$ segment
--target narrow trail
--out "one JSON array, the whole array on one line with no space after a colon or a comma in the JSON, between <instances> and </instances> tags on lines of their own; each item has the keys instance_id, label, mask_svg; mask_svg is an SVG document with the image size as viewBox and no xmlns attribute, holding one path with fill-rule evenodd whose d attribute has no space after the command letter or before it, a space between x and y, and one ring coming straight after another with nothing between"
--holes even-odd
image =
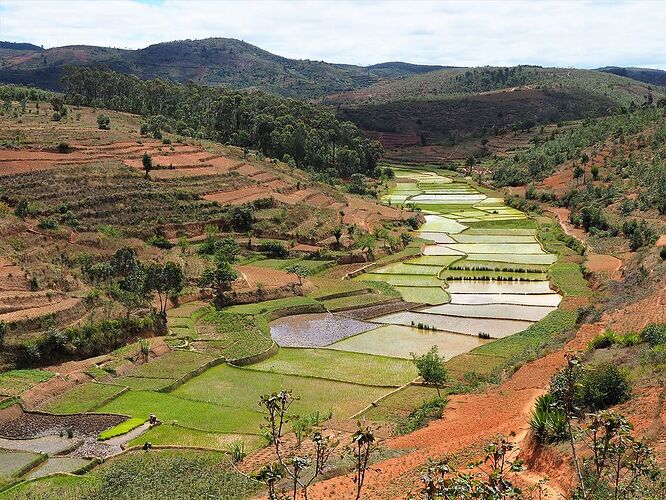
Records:
<instances>
[{"instance_id":1,"label":"narrow trail","mask_svg":"<svg viewBox=\"0 0 666 500\"><path fill-rule=\"evenodd\" d=\"M375 464L367 474L363 498L405 498L408 493L419 487L419 469L431 458L437 458L447 454L458 453L475 446L484 444L498 434L516 433L519 445L527 436L529 414L537 397L544 393L552 376L564 365L564 355L567 351L584 349L592 338L604 329L603 324L582 325L574 338L561 349L523 366L508 380L497 387L483 393L451 396L442 419L432 422L425 428L411 434L390 439L386 443L387 448L406 451L404 455ZM316 484L311 489L308 496L313 499L340 498L354 498L355 488L350 475L333 478ZM530 482L539 480L538 474L532 471L522 479ZM552 493L559 493L560 489L556 484L548 487Z\"/></svg>"}]
</instances>

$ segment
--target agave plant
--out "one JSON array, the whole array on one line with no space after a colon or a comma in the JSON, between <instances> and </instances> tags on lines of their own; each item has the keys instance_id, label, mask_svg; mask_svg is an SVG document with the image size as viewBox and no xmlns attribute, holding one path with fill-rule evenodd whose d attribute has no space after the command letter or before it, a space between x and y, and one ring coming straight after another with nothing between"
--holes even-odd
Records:
<instances>
[{"instance_id":1,"label":"agave plant","mask_svg":"<svg viewBox=\"0 0 666 500\"><path fill-rule=\"evenodd\" d=\"M537 398L534 408L531 413L529 422L535 437L539 443L546 444L557 442L565 438L566 434L566 416L564 412L555 405L555 398L549 393Z\"/></svg>"}]
</instances>

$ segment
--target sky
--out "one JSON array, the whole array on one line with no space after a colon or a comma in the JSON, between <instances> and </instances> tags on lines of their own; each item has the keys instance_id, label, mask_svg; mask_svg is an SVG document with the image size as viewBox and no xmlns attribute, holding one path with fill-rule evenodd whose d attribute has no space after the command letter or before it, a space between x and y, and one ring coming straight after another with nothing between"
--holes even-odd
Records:
<instances>
[{"instance_id":1,"label":"sky","mask_svg":"<svg viewBox=\"0 0 666 500\"><path fill-rule=\"evenodd\" d=\"M153 0L0 0L0 40L32 43L46 47L79 44L107 46L133 49L164 41L213 37L238 38L285 57L364 65L390 61L462 66L534 64L546 66L592 68L609 65L666 68L666 0L610 1L573 0L567 1L501 1L359 0L353 1Z\"/></svg>"}]
</instances>

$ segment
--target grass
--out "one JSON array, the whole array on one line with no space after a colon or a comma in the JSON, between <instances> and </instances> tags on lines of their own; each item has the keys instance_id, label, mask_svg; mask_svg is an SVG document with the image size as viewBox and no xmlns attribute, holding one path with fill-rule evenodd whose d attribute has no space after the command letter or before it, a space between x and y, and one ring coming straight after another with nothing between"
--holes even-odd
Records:
<instances>
[{"instance_id":1,"label":"grass","mask_svg":"<svg viewBox=\"0 0 666 500\"><path fill-rule=\"evenodd\" d=\"M346 310L364 306L374 305L382 303L392 299L391 297L387 297L383 295L371 293L365 294L338 298L322 301L327 310L332 312Z\"/></svg>"},{"instance_id":2,"label":"grass","mask_svg":"<svg viewBox=\"0 0 666 500\"><path fill-rule=\"evenodd\" d=\"M245 408L225 406L208 402L186 399L175 394L167 394L144 391L129 391L110 403L99 409L98 412L106 412L126 414L136 418L147 419L150 414L155 414L163 423L168 424L175 422L184 427L189 427L205 431L223 433L259 433L259 425L263 420L262 414L258 412L258 406L249 405ZM243 391L242 386L237 386L236 391ZM215 369L210 369L207 374Z\"/></svg>"},{"instance_id":3,"label":"grass","mask_svg":"<svg viewBox=\"0 0 666 500\"><path fill-rule=\"evenodd\" d=\"M212 337L217 340L216 344L207 341L206 344L213 344L209 347L215 352L229 360L239 359L261 353L270 348L273 344L266 319L263 315L237 314L220 311L216 311L204 317L203 322L212 325L215 332Z\"/></svg>"},{"instance_id":4,"label":"grass","mask_svg":"<svg viewBox=\"0 0 666 500\"><path fill-rule=\"evenodd\" d=\"M582 274L580 265L576 263L566 262L557 262L551 266L550 270L551 280L566 296L587 296L591 295L591 291L587 283Z\"/></svg>"},{"instance_id":5,"label":"grass","mask_svg":"<svg viewBox=\"0 0 666 500\"><path fill-rule=\"evenodd\" d=\"M307 296L312 299L325 300L331 296L335 296L341 294L356 293L370 290L370 287L366 284L360 282L349 280L339 280L327 278L313 277L308 279L318 288Z\"/></svg>"},{"instance_id":6,"label":"grass","mask_svg":"<svg viewBox=\"0 0 666 500\"><path fill-rule=\"evenodd\" d=\"M131 376L124 376L112 380L112 384L128 387L133 390L159 390L173 383L176 380L172 378L160 378L152 377L148 378Z\"/></svg>"},{"instance_id":7,"label":"grass","mask_svg":"<svg viewBox=\"0 0 666 500\"><path fill-rule=\"evenodd\" d=\"M318 305L317 301L309 297L296 296L250 304L237 305L228 307L224 309L224 313L243 314L256 315L268 313L281 309L306 305Z\"/></svg>"},{"instance_id":8,"label":"grass","mask_svg":"<svg viewBox=\"0 0 666 500\"><path fill-rule=\"evenodd\" d=\"M422 275L403 275L389 274L367 273L353 279L359 280L385 282L395 287L404 286L426 286L441 287L446 286L446 282L437 278L436 276Z\"/></svg>"},{"instance_id":9,"label":"grass","mask_svg":"<svg viewBox=\"0 0 666 500\"><path fill-rule=\"evenodd\" d=\"M423 303L431 305L435 305L447 303L450 301L450 295L440 286L397 286L396 288L401 294L404 300L408 302L419 303Z\"/></svg>"},{"instance_id":10,"label":"grass","mask_svg":"<svg viewBox=\"0 0 666 500\"><path fill-rule=\"evenodd\" d=\"M304 259L261 259L251 263L252 266L259 267L264 267L274 269L285 270L291 266L298 265L308 269L311 275L315 275L325 270L333 265L335 261L324 261Z\"/></svg>"},{"instance_id":11,"label":"grass","mask_svg":"<svg viewBox=\"0 0 666 500\"><path fill-rule=\"evenodd\" d=\"M130 373L132 377L147 378L163 378L178 379L204 365L214 359L214 357L199 353L186 351L172 351L161 357L148 363L140 365Z\"/></svg>"},{"instance_id":12,"label":"grass","mask_svg":"<svg viewBox=\"0 0 666 500\"><path fill-rule=\"evenodd\" d=\"M388 391L384 388L363 386L342 382L289 375L277 374L237 368L226 365L219 365L196 377L174 391L174 396L241 409L258 409L257 403L261 395L285 389L292 390L294 395L301 398L293 404L293 410L298 414L332 409L336 417L348 417L359 411L372 401Z\"/></svg>"},{"instance_id":13,"label":"grass","mask_svg":"<svg viewBox=\"0 0 666 500\"><path fill-rule=\"evenodd\" d=\"M43 409L49 412L59 414L65 414L92 411L110 399L120 394L124 388L117 386L91 382L76 386L50 401Z\"/></svg>"},{"instance_id":14,"label":"grass","mask_svg":"<svg viewBox=\"0 0 666 500\"><path fill-rule=\"evenodd\" d=\"M409 261L404 263L402 262L388 265L378 269L373 270L373 274L393 274L416 275L436 275L439 270L437 267L430 265L420 265Z\"/></svg>"},{"instance_id":15,"label":"grass","mask_svg":"<svg viewBox=\"0 0 666 500\"><path fill-rule=\"evenodd\" d=\"M252 370L283 374L325 378L345 382L381 386L400 386L416 378L417 372L411 361L356 353L323 349L308 349L282 348L276 355L269 359L251 366Z\"/></svg>"},{"instance_id":16,"label":"grass","mask_svg":"<svg viewBox=\"0 0 666 500\"><path fill-rule=\"evenodd\" d=\"M83 498L94 498L102 500L122 500L170 498L176 500L195 498L215 498L227 500L245 499L253 497L261 490L258 484L231 469L223 453L192 450L154 450L149 453L139 452L131 452L108 461L84 476L54 476L20 484L4 494L15 500L25 500L39 498L57 498L61 500L73 500Z\"/></svg>"},{"instance_id":17,"label":"grass","mask_svg":"<svg viewBox=\"0 0 666 500\"><path fill-rule=\"evenodd\" d=\"M138 418L134 417L111 428L104 431L98 436L98 440L102 441L110 439L114 437L120 436L125 434L142 425L147 421L143 418Z\"/></svg>"},{"instance_id":18,"label":"grass","mask_svg":"<svg viewBox=\"0 0 666 500\"><path fill-rule=\"evenodd\" d=\"M560 343L567 333L575 328L576 320L576 313L572 311L556 310L548 314L545 318L529 327L524 331L480 346L466 354L453 358L445 364L447 368L460 374L467 372L474 372L481 375L490 375L496 373L502 369L538 357L548 346Z\"/></svg>"},{"instance_id":19,"label":"grass","mask_svg":"<svg viewBox=\"0 0 666 500\"><path fill-rule=\"evenodd\" d=\"M381 401L374 407L365 412L363 416L370 420L377 421L393 421L404 418L416 407L425 401L430 400L437 396L437 392L435 388L416 385L409 385L403 389L393 393Z\"/></svg>"},{"instance_id":20,"label":"grass","mask_svg":"<svg viewBox=\"0 0 666 500\"><path fill-rule=\"evenodd\" d=\"M6 372L0 374L0 394L8 396L16 396L27 390L37 384L47 380L54 376L54 373L47 370L25 369L23 370L13 370Z\"/></svg>"},{"instance_id":21,"label":"grass","mask_svg":"<svg viewBox=\"0 0 666 500\"><path fill-rule=\"evenodd\" d=\"M29 452L0 450L0 481L3 479L7 479L19 473L27 467L35 462L40 458L38 454Z\"/></svg>"},{"instance_id":22,"label":"grass","mask_svg":"<svg viewBox=\"0 0 666 500\"><path fill-rule=\"evenodd\" d=\"M211 432L188 429L173 425L163 424L153 428L132 440L127 445L132 446L141 445L147 441L155 445L166 445L190 447L199 447L226 450L228 445L237 440L243 440L248 450L258 449L264 442L263 438L255 435L222 433Z\"/></svg>"}]
</instances>

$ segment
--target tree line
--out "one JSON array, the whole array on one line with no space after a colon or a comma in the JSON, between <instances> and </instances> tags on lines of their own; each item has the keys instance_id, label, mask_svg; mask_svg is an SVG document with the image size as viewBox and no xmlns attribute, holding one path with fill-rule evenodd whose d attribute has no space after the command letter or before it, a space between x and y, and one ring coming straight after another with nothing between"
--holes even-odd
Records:
<instances>
[{"instance_id":1,"label":"tree line","mask_svg":"<svg viewBox=\"0 0 666 500\"><path fill-rule=\"evenodd\" d=\"M223 87L206 87L190 82L183 85L159 79L147 80L99 68L68 67L63 70L62 82L67 102L74 105L84 105L140 114L151 123L160 123L158 134L163 130L197 138L208 139L245 148L257 149L267 156L278 158L306 170L344 177L357 173L373 176L378 175L377 162L382 152L379 142L367 140L352 122L340 121L328 110L304 101L285 98L256 91L238 91Z\"/></svg>"}]
</instances>

